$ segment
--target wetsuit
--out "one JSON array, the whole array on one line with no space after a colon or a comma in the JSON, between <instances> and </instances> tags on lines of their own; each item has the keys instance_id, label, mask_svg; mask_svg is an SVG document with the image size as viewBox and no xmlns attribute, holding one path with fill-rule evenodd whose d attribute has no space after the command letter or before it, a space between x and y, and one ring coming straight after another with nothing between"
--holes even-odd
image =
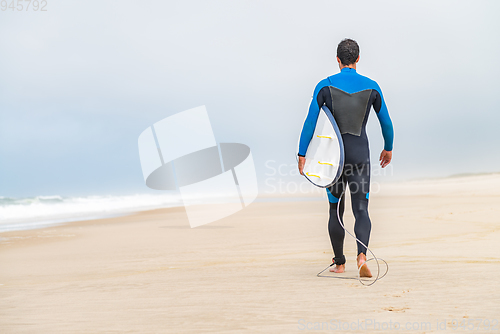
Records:
<instances>
[{"instance_id":1,"label":"wetsuit","mask_svg":"<svg viewBox=\"0 0 500 334\"><path fill-rule=\"evenodd\" d=\"M326 190L330 204L330 214L328 227L331 241L335 256L334 260L335 264L345 264L343 247L345 232L337 219L337 206L341 195L347 183L351 194L352 209L355 217L355 236L366 245L368 245L371 228L371 223L368 213L368 209L370 178L370 163L369 144L365 129L371 107L373 106L381 126L386 151L392 151L393 141L393 127L383 97L381 89L376 82L357 73L355 69L349 68L343 68L340 73L329 77L319 82L314 91L313 99L301 133L299 148L299 156L305 156L310 141L314 132L320 109L324 104L331 110L342 135L344 145L345 159L344 169L340 180ZM357 245L358 253L366 253L366 248L358 242ZM344 201L342 197L339 210L341 219L344 211Z\"/></svg>"}]
</instances>

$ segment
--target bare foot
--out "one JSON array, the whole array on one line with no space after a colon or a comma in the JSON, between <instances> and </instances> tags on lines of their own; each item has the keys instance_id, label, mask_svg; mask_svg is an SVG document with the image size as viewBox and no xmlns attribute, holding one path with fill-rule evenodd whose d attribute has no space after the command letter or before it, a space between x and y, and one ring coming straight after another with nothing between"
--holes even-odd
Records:
<instances>
[{"instance_id":1,"label":"bare foot","mask_svg":"<svg viewBox=\"0 0 500 334\"><path fill-rule=\"evenodd\" d=\"M345 271L345 264L341 264L343 265L335 265L335 267L330 267L329 271L331 272L340 273L344 273Z\"/></svg>"},{"instance_id":2,"label":"bare foot","mask_svg":"<svg viewBox=\"0 0 500 334\"><path fill-rule=\"evenodd\" d=\"M366 277L371 278L372 276L371 272L368 267L366 263L365 265L366 259L366 258L365 254L361 253L360 253L357 258L357 262L359 271L360 277ZM361 265L361 269L360 267Z\"/></svg>"}]
</instances>

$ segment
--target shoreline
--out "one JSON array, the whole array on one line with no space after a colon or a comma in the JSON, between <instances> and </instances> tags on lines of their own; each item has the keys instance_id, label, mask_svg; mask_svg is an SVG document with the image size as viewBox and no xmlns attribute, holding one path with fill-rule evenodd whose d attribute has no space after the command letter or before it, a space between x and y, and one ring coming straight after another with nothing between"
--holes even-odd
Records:
<instances>
[{"instance_id":1,"label":"shoreline","mask_svg":"<svg viewBox=\"0 0 500 334\"><path fill-rule=\"evenodd\" d=\"M434 196L440 196L439 188L453 187L452 196L463 193L467 193L466 189L474 188L477 185L483 188L487 187L492 182L500 182L500 173L482 173L478 174L463 174L434 179L430 178L422 179L409 180L402 182L372 182L371 196L375 195L380 196L389 196L396 193L400 196L406 196L411 195L402 190L407 187L413 187L421 196L425 193ZM73 222L99 220L111 218L128 216L150 211L172 208L183 208L182 203L166 207L157 207L142 209L125 209L121 211L100 214L96 213L85 215L67 216L62 218L33 220L26 219L7 223L0 224L0 241L3 234L8 232L17 231L41 229L66 225ZM327 195L320 193L312 193L308 195L302 194L280 194L271 195L267 194L261 195L255 200L255 203L268 202L285 202L318 201L325 201ZM12 229L4 230L2 226L7 226ZM33 225L25 229L24 225ZM15 228L18 223L21 227ZM479 195L475 191L474 195ZM464 186L460 186L462 182Z\"/></svg>"},{"instance_id":2,"label":"shoreline","mask_svg":"<svg viewBox=\"0 0 500 334\"><path fill-rule=\"evenodd\" d=\"M483 189L488 189L491 193L487 196L500 196L495 190L495 188L492 184L500 183L500 173L480 173L482 174L462 175L456 175L443 178L429 179L410 180L403 182L389 182L383 183L373 182L370 195L373 197L375 195L381 197L422 195L426 194L430 196L460 196L472 194L474 196L482 196L478 190ZM158 210L165 210L175 208L184 210L184 206L182 204L166 207L162 207L132 210L119 211L112 213L92 214L88 216L78 217L68 217L57 219L25 221L19 222L20 226L27 224L34 226L27 228L14 228L7 230L2 230L2 225L11 227L15 227L18 222L0 224L0 243L6 233L18 231L26 231L43 229L58 226L64 226L72 223L104 220L113 218L126 217ZM255 203L277 203L318 201L319 202L327 200L326 194L320 194L314 193L308 196L280 194L272 195L260 195L255 201ZM409 187L413 188L413 193L407 192L403 190ZM440 188L447 190L441 195ZM375 185L380 186L378 189L374 189ZM349 192L345 195L349 199Z\"/></svg>"},{"instance_id":3,"label":"shoreline","mask_svg":"<svg viewBox=\"0 0 500 334\"><path fill-rule=\"evenodd\" d=\"M128 216L150 211L161 210L173 208L184 208L183 204L166 207L162 207L132 210L120 211L108 213L85 215L76 215L76 217L70 217L49 219L33 220L19 220L0 224L0 241L3 234L8 232L40 229L66 225L70 223L105 219ZM254 202L285 202L308 201L321 201L326 195L324 197L315 195L316 196L262 196L257 198ZM17 224L20 228L15 228ZM9 229L5 229L5 225ZM24 227L28 225L31 227Z\"/></svg>"}]
</instances>

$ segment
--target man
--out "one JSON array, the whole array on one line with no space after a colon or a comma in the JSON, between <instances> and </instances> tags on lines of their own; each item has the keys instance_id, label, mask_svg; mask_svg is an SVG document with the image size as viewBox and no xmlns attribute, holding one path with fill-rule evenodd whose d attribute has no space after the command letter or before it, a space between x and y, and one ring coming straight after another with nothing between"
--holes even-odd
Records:
<instances>
[{"instance_id":1,"label":"man","mask_svg":"<svg viewBox=\"0 0 500 334\"><path fill-rule=\"evenodd\" d=\"M344 208L344 198L340 199L347 184L351 194L352 209L355 217L355 233L357 238L367 246L369 241L371 226L368 209L370 178L370 165L369 144L365 129L370 110L372 105L380 123L385 144L384 149L380 155L380 163L383 169L391 162L393 143L393 126L379 86L376 82L357 73L356 66L359 60L359 46L354 40L344 39L339 44L337 50L337 56L340 72L323 80L316 86L308 114L303 127L300 139L298 168L302 176L305 162L305 155L316 125L318 115L322 106L326 105L333 114L341 133L344 145L345 159L344 169L341 178L333 185L326 190L330 204L328 229L334 253L333 263L336 265L329 270L338 273L344 273L346 260L343 251L345 232L337 219L337 206L340 200L339 212L342 219ZM357 262L361 277L373 277L366 263L366 247L357 241Z\"/></svg>"}]
</instances>

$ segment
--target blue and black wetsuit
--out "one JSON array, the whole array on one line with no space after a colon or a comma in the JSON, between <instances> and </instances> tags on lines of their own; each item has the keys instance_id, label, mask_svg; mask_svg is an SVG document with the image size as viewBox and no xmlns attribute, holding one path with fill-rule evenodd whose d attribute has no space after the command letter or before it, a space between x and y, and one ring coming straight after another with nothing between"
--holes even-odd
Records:
<instances>
[{"instance_id":1,"label":"blue and black wetsuit","mask_svg":"<svg viewBox=\"0 0 500 334\"><path fill-rule=\"evenodd\" d=\"M371 228L371 223L368 213L368 205L370 181L370 159L368 139L365 128L372 105L380 122L385 143L384 147L385 151L392 151L393 141L393 127L383 97L381 89L376 82L357 73L355 69L345 67L339 73L323 80L316 86L310 108L302 130L299 146L299 155L304 157L313 134L321 107L325 105L331 110L342 135L344 145L345 161L343 173L339 181L327 189L327 193L330 204L329 233L335 256L333 261L337 264L345 264L345 257L343 253L343 247L345 232L337 219L337 204L347 182L351 195L352 208L355 218L355 236L366 245L368 245ZM342 197L339 211L342 218L344 210L344 201ZM358 253L366 253L366 248L358 243Z\"/></svg>"}]
</instances>

